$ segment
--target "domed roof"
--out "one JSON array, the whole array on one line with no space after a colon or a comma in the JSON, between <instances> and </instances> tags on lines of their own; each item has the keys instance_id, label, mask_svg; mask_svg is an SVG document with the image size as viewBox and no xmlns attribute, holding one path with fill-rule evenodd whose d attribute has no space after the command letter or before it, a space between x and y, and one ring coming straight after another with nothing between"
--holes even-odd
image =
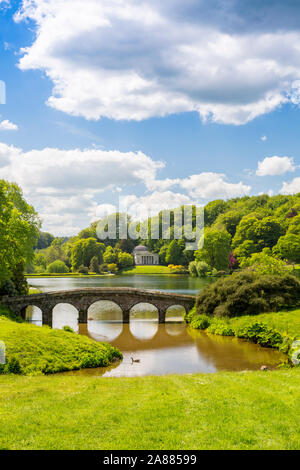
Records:
<instances>
[{"instance_id":1,"label":"domed roof","mask_svg":"<svg viewBox=\"0 0 300 470\"><path fill-rule=\"evenodd\" d=\"M148 248L147 247L142 245L139 245L135 247L133 251L134 252L144 251L148 251Z\"/></svg>"}]
</instances>

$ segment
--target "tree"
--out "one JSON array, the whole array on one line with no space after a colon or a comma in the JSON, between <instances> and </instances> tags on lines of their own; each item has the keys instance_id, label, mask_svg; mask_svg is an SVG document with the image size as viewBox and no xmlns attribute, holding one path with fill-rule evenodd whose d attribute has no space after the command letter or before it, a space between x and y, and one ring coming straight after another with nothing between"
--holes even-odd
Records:
<instances>
[{"instance_id":1,"label":"tree","mask_svg":"<svg viewBox=\"0 0 300 470\"><path fill-rule=\"evenodd\" d=\"M231 249L231 238L229 234L225 230L221 231L213 229L207 229L205 232L203 248L200 249L195 252L196 260L201 261L205 261L212 269L215 268L218 270L229 270L229 256Z\"/></svg>"},{"instance_id":2,"label":"tree","mask_svg":"<svg viewBox=\"0 0 300 470\"><path fill-rule=\"evenodd\" d=\"M134 262L133 260L133 256L128 253L124 252L120 252L118 255L118 264L120 268L123 268L132 266Z\"/></svg>"},{"instance_id":3,"label":"tree","mask_svg":"<svg viewBox=\"0 0 300 470\"><path fill-rule=\"evenodd\" d=\"M71 251L71 255L72 269L76 270L82 265L87 267L90 266L91 260L96 255L99 264L103 264L103 252L105 248L104 244L99 242L94 238L88 238L86 239L80 239L75 242L72 247Z\"/></svg>"},{"instance_id":4,"label":"tree","mask_svg":"<svg viewBox=\"0 0 300 470\"><path fill-rule=\"evenodd\" d=\"M90 271L95 273L99 273L99 262L97 256L95 256L91 259L90 266Z\"/></svg>"},{"instance_id":5,"label":"tree","mask_svg":"<svg viewBox=\"0 0 300 470\"><path fill-rule=\"evenodd\" d=\"M39 232L39 236L37 244L37 249L43 249L49 247L53 241L55 237L49 233L45 232Z\"/></svg>"},{"instance_id":6,"label":"tree","mask_svg":"<svg viewBox=\"0 0 300 470\"><path fill-rule=\"evenodd\" d=\"M285 259L293 263L297 263L300 262L300 239L299 235L296 235L292 233L288 233L288 234L279 238L278 242L273 251L279 255L283 259Z\"/></svg>"},{"instance_id":7,"label":"tree","mask_svg":"<svg viewBox=\"0 0 300 470\"><path fill-rule=\"evenodd\" d=\"M170 244L168 246L166 253L165 262L168 264L178 265L182 265L185 264L185 259L183 255L183 248L178 240L172 240Z\"/></svg>"},{"instance_id":8,"label":"tree","mask_svg":"<svg viewBox=\"0 0 300 470\"><path fill-rule=\"evenodd\" d=\"M217 218L221 213L225 212L226 208L226 202L222 200L214 200L216 201L209 202L205 207L204 211L205 221L205 225L209 226L213 224Z\"/></svg>"},{"instance_id":9,"label":"tree","mask_svg":"<svg viewBox=\"0 0 300 470\"><path fill-rule=\"evenodd\" d=\"M36 244L38 238L40 222L37 214L33 208L24 200L21 189L15 184L9 183L4 180L0 180L0 284L12 278L15 272L33 261L33 249Z\"/></svg>"},{"instance_id":10,"label":"tree","mask_svg":"<svg viewBox=\"0 0 300 470\"><path fill-rule=\"evenodd\" d=\"M276 257L270 256L265 250L262 252L253 254L250 258L244 259L241 263L241 268L249 267L253 271L260 275L264 275L268 274L275 275L283 275L287 274L286 264L282 261L275 258Z\"/></svg>"},{"instance_id":11,"label":"tree","mask_svg":"<svg viewBox=\"0 0 300 470\"><path fill-rule=\"evenodd\" d=\"M107 247L104 253L103 257L104 263L109 264L117 263L117 255L115 251L111 246L107 246Z\"/></svg>"},{"instance_id":12,"label":"tree","mask_svg":"<svg viewBox=\"0 0 300 470\"><path fill-rule=\"evenodd\" d=\"M69 271L69 269L64 262L60 260L56 260L47 266L47 272L50 273L68 273Z\"/></svg>"}]
</instances>

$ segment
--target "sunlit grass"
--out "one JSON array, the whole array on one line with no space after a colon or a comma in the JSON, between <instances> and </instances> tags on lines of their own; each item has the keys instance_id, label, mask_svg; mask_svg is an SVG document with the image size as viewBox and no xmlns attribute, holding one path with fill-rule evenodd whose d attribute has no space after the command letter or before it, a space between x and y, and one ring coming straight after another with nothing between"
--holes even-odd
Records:
<instances>
[{"instance_id":1,"label":"sunlit grass","mask_svg":"<svg viewBox=\"0 0 300 470\"><path fill-rule=\"evenodd\" d=\"M39 377L28 377L0 376L0 448L7 449L179 449L300 449L300 369L271 372L224 373L157 377L131 378L96 378L59 376Z\"/></svg>"}]
</instances>

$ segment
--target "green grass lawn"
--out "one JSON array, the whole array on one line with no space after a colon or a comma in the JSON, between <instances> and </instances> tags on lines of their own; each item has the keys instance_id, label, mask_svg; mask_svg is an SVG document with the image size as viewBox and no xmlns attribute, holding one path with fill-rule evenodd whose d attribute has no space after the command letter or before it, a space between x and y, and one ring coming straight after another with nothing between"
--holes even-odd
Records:
<instances>
[{"instance_id":1,"label":"green grass lawn","mask_svg":"<svg viewBox=\"0 0 300 470\"><path fill-rule=\"evenodd\" d=\"M132 274L172 274L172 273L171 269L166 266L162 266L156 265L158 266L136 266L128 268L123 269L119 274L127 274L125 275Z\"/></svg>"},{"instance_id":2,"label":"green grass lawn","mask_svg":"<svg viewBox=\"0 0 300 470\"><path fill-rule=\"evenodd\" d=\"M300 309L298 308L296 309L288 310L276 312L266 313L253 316L245 316L232 318L228 320L228 323L232 325L237 326L241 325L243 322L256 320L264 323L270 327L275 329L282 333L294 338L300 339Z\"/></svg>"},{"instance_id":3,"label":"green grass lawn","mask_svg":"<svg viewBox=\"0 0 300 470\"><path fill-rule=\"evenodd\" d=\"M183 450L188 449L300 449L300 368L269 372L226 373L136 378L101 378L56 376L30 377L0 376L0 449L7 449L155 449Z\"/></svg>"},{"instance_id":4,"label":"green grass lawn","mask_svg":"<svg viewBox=\"0 0 300 470\"><path fill-rule=\"evenodd\" d=\"M48 326L40 327L25 323L18 323L4 317L0 317L0 340L5 342L6 347L7 363L10 368L10 362L14 357L20 365L22 374L53 373L68 370L78 369L86 367L100 367L109 365L113 360L122 358L120 352L115 348L108 344L95 342L87 337L66 331L50 329Z\"/></svg>"}]
</instances>

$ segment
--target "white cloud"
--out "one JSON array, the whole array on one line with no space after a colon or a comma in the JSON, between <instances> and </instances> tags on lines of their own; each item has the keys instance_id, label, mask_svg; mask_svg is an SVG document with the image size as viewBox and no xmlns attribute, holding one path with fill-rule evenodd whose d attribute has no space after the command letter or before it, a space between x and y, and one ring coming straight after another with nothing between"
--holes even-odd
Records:
<instances>
[{"instance_id":1,"label":"white cloud","mask_svg":"<svg viewBox=\"0 0 300 470\"><path fill-rule=\"evenodd\" d=\"M164 166L161 162L155 161L141 152L132 152L106 151L94 149L78 150L80 149L64 150L49 148L24 152L18 148L0 142L0 177L18 183L24 191L25 197L35 206L44 222L44 228L58 234L73 234L81 228L88 225L92 217L99 216L104 206L97 201L106 192L111 200L111 192L119 193L122 188L139 185L146 185L148 180L155 180L156 172ZM115 207L105 204L106 209Z\"/></svg>"},{"instance_id":2,"label":"white cloud","mask_svg":"<svg viewBox=\"0 0 300 470\"><path fill-rule=\"evenodd\" d=\"M124 0L23 0L23 8L16 16L16 21L30 19L36 23L36 37L32 45L24 49L19 65L22 70L35 69L43 70L54 84L53 92L48 101L49 106L67 113L89 119L98 119L103 116L115 119L133 119L138 120L185 111L197 111L203 119L228 124L243 124L288 102L298 103L300 77L299 32L281 29L270 32L256 31L226 32L217 25L207 23L201 15L185 15L191 6L182 2L173 2Z\"/></svg>"},{"instance_id":3,"label":"white cloud","mask_svg":"<svg viewBox=\"0 0 300 470\"><path fill-rule=\"evenodd\" d=\"M265 142L267 140L267 136L265 135L264 134L261 138L261 141Z\"/></svg>"},{"instance_id":4,"label":"white cloud","mask_svg":"<svg viewBox=\"0 0 300 470\"><path fill-rule=\"evenodd\" d=\"M291 181L288 183L289 182L284 182L280 191L281 194L293 194L300 193L300 177L296 177Z\"/></svg>"},{"instance_id":5,"label":"white cloud","mask_svg":"<svg viewBox=\"0 0 300 470\"><path fill-rule=\"evenodd\" d=\"M258 161L258 167L256 173L257 176L264 176L271 175L269 176L279 175L283 174L287 172L293 172L296 168L292 157L286 157L273 156L271 157L267 157L262 161Z\"/></svg>"},{"instance_id":6,"label":"white cloud","mask_svg":"<svg viewBox=\"0 0 300 470\"><path fill-rule=\"evenodd\" d=\"M120 199L121 206L121 210L128 213L138 220L145 220L149 217L158 214L162 210L173 209L182 205L192 204L190 197L181 193L175 193L171 191L156 191L151 194L139 197L135 195L131 195L125 196Z\"/></svg>"},{"instance_id":7,"label":"white cloud","mask_svg":"<svg viewBox=\"0 0 300 470\"><path fill-rule=\"evenodd\" d=\"M3 130L5 131L18 130L18 126L10 121L8 120L2 120L4 121L0 121L0 131Z\"/></svg>"},{"instance_id":8,"label":"white cloud","mask_svg":"<svg viewBox=\"0 0 300 470\"><path fill-rule=\"evenodd\" d=\"M208 200L220 198L224 199L234 197L248 195L251 189L251 186L246 185L241 182L237 183L230 183L226 181L226 176L227 175L209 172L205 172L199 174L193 175L180 181L180 186L189 192L190 196L198 200L201 199Z\"/></svg>"}]
</instances>

